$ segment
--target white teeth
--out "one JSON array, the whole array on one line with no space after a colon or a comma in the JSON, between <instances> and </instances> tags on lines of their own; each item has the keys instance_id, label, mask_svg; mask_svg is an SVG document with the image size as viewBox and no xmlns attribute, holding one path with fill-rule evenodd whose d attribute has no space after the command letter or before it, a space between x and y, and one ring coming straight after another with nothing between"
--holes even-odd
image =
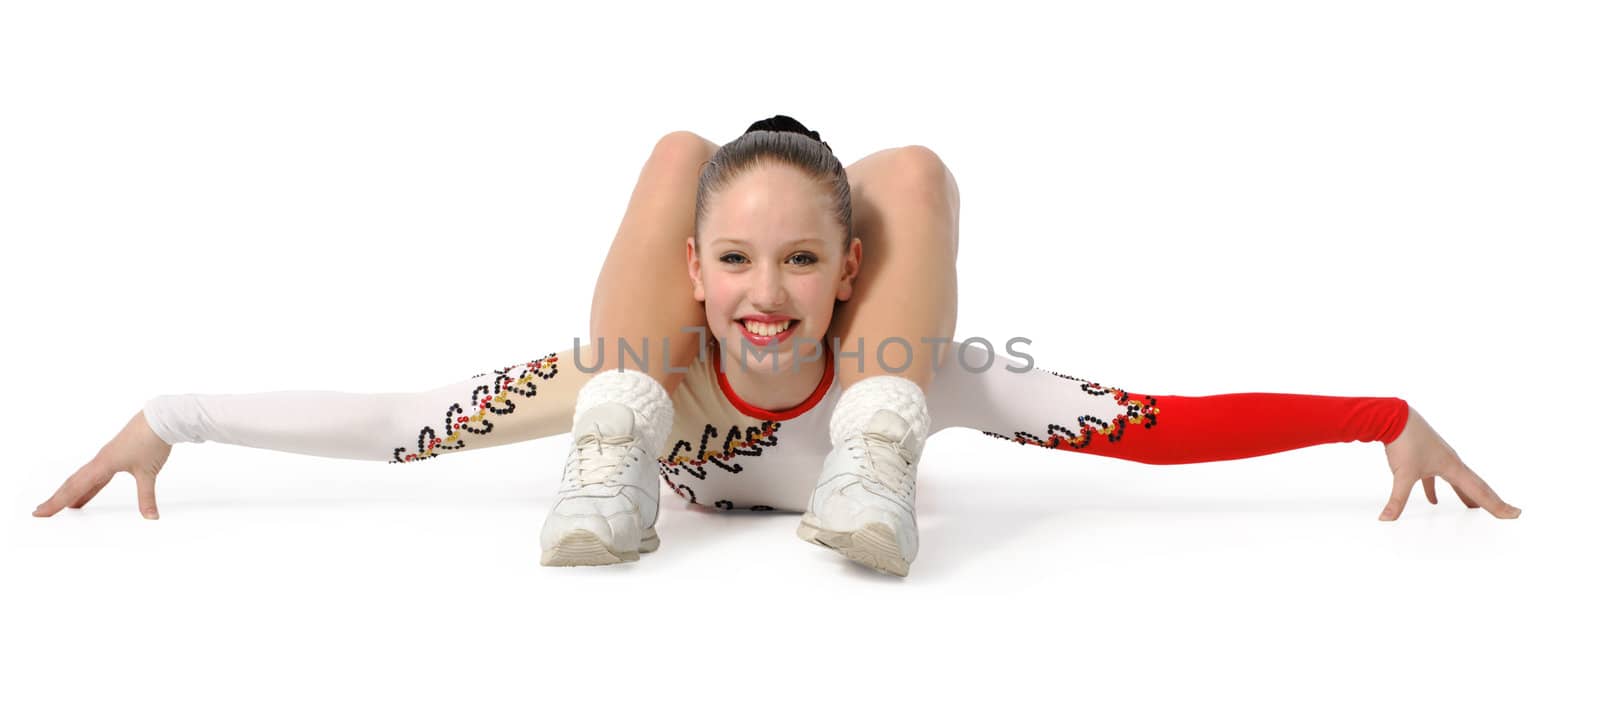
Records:
<instances>
[{"instance_id":1,"label":"white teeth","mask_svg":"<svg viewBox=\"0 0 1600 701\"><path fill-rule=\"evenodd\" d=\"M768 337L774 336L780 334L796 321L791 319L779 324L773 324L750 320L744 321L745 327L757 336Z\"/></svg>"}]
</instances>

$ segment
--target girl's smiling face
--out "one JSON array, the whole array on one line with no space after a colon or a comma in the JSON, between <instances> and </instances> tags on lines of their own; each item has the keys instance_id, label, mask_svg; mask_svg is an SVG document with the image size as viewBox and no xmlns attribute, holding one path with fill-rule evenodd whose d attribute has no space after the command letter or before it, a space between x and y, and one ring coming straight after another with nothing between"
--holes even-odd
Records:
<instances>
[{"instance_id":1,"label":"girl's smiling face","mask_svg":"<svg viewBox=\"0 0 1600 701\"><path fill-rule=\"evenodd\" d=\"M861 243L853 238L847 252L843 244L846 233L831 213L833 205L825 188L798 169L781 163L760 163L709 198L700 228L700 247L692 236L688 241L688 265L696 300L703 302L710 332L737 358L740 344L750 343L750 370L772 372L772 360L755 352L777 352L777 368L787 372L798 358L820 359L836 301L848 300L860 265Z\"/></svg>"}]
</instances>

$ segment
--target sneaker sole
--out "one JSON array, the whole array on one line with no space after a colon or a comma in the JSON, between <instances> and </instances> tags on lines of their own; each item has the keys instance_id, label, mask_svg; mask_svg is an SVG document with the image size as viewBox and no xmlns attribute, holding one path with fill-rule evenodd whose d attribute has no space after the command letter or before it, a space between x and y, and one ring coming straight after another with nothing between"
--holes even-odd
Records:
<instances>
[{"instance_id":1,"label":"sneaker sole","mask_svg":"<svg viewBox=\"0 0 1600 701\"><path fill-rule=\"evenodd\" d=\"M796 533L802 540L837 551L852 561L862 564L882 573L904 577L908 576L909 564L900 551L894 533L885 523L870 523L860 530L843 532L824 529L811 520L813 515L807 512L802 518Z\"/></svg>"},{"instance_id":2,"label":"sneaker sole","mask_svg":"<svg viewBox=\"0 0 1600 701\"><path fill-rule=\"evenodd\" d=\"M580 529L569 532L552 548L544 551L541 556L541 566L588 566L609 565L638 560L640 553L655 552L659 547L659 539L654 527L644 530L639 549L635 551L613 551L593 532Z\"/></svg>"}]
</instances>

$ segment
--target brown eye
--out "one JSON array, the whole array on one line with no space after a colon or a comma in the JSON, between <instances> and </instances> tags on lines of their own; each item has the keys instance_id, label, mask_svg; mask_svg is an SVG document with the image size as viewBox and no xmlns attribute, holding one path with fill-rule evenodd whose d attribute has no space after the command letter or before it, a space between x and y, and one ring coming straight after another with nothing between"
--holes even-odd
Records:
<instances>
[{"instance_id":1,"label":"brown eye","mask_svg":"<svg viewBox=\"0 0 1600 701\"><path fill-rule=\"evenodd\" d=\"M800 265L807 266L815 264L818 262L817 257L809 253L798 253L791 256L790 260L800 259Z\"/></svg>"}]
</instances>

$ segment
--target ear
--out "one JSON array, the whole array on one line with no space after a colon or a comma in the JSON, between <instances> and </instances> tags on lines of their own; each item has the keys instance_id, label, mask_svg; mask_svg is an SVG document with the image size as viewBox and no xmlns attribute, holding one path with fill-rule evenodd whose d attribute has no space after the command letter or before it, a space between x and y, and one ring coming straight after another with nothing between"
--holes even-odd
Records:
<instances>
[{"instance_id":1,"label":"ear","mask_svg":"<svg viewBox=\"0 0 1600 701\"><path fill-rule=\"evenodd\" d=\"M849 250L845 256L842 267L841 278L838 284L837 301L848 301L853 294L855 278L859 275L862 258L862 241L858 238L852 238Z\"/></svg>"},{"instance_id":2,"label":"ear","mask_svg":"<svg viewBox=\"0 0 1600 701\"><path fill-rule=\"evenodd\" d=\"M694 240L692 236L687 239L687 265L693 288L694 299L699 302L705 302L705 294L701 278L701 267Z\"/></svg>"}]
</instances>

